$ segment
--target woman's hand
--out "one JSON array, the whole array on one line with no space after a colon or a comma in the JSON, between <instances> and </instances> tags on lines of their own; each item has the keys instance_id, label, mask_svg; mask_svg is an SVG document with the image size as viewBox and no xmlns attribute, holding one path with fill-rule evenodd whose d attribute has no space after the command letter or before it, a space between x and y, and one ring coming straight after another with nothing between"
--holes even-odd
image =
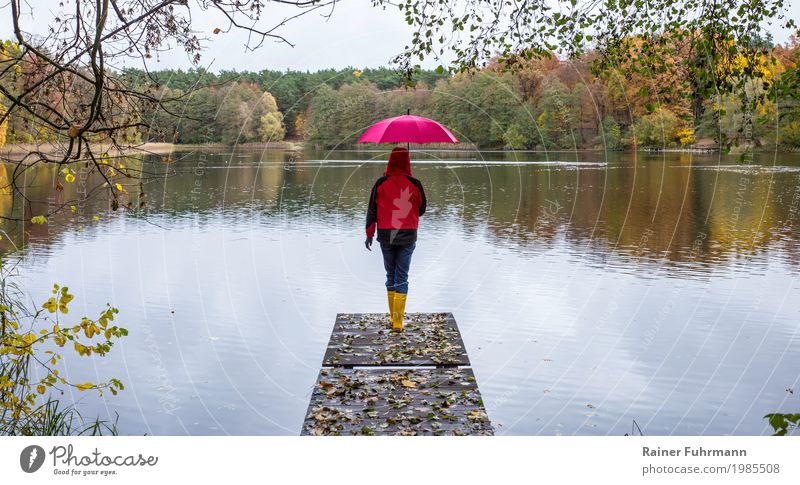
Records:
<instances>
[{"instance_id":1,"label":"woman's hand","mask_svg":"<svg viewBox=\"0 0 800 485\"><path fill-rule=\"evenodd\" d=\"M371 251L371 246L373 242L373 238L371 237L367 237L365 241L365 248Z\"/></svg>"}]
</instances>

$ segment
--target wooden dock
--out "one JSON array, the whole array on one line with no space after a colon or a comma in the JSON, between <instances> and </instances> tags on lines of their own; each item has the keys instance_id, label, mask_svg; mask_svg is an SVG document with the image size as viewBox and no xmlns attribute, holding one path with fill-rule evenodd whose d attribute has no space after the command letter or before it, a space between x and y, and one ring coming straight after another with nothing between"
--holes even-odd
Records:
<instances>
[{"instance_id":1,"label":"wooden dock","mask_svg":"<svg viewBox=\"0 0 800 485\"><path fill-rule=\"evenodd\" d=\"M403 332L391 332L387 314L338 314L311 398L302 429L302 435L492 435L494 430L488 417L456 322L451 313L407 313Z\"/></svg>"}]
</instances>

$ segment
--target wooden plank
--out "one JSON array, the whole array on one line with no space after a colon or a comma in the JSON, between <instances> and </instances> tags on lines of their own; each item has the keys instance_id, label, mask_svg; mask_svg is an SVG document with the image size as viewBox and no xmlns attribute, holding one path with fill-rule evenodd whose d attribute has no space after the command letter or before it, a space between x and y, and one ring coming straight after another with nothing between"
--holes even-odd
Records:
<instances>
[{"instance_id":1,"label":"wooden plank","mask_svg":"<svg viewBox=\"0 0 800 485\"><path fill-rule=\"evenodd\" d=\"M469 365L469 360L457 325L452 313L418 313L406 314L403 332L392 332L387 313L368 313L366 314L338 314L323 360L323 366L407 366L429 365L444 366Z\"/></svg>"},{"instance_id":2,"label":"wooden plank","mask_svg":"<svg viewBox=\"0 0 800 485\"><path fill-rule=\"evenodd\" d=\"M492 435L494 430L487 416L473 372L468 368L389 369L372 367L363 369L323 368L317 379L302 429L302 435Z\"/></svg>"}]
</instances>

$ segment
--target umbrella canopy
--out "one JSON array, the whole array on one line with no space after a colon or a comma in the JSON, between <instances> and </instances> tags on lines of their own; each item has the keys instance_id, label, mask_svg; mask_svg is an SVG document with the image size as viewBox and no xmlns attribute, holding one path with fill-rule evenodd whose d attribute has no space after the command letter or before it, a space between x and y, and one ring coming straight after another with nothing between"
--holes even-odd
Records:
<instances>
[{"instance_id":1,"label":"umbrella canopy","mask_svg":"<svg viewBox=\"0 0 800 485\"><path fill-rule=\"evenodd\" d=\"M408 114L382 120L368 128L358 140L358 143L413 143L417 144L436 143L458 143L458 141L446 127L433 120L418 116Z\"/></svg>"}]
</instances>

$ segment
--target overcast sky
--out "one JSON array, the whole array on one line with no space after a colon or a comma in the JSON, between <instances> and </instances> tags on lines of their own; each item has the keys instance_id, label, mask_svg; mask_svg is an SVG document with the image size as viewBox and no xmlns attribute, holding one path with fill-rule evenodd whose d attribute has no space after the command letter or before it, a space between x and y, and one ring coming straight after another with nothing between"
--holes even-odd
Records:
<instances>
[{"instance_id":1,"label":"overcast sky","mask_svg":"<svg viewBox=\"0 0 800 485\"><path fill-rule=\"evenodd\" d=\"M392 56L401 51L410 38L411 31L401 12L393 8L386 10L372 7L370 0L340 0L329 19L322 17L330 10L322 9L294 20L281 28L280 33L296 47L268 41L256 51L246 52L244 45L247 39L246 33L239 30L213 36L214 27L226 27L225 20L210 14L197 23L197 28L210 38L202 62L206 65L212 62L213 69L259 70L264 68L310 70L329 67L375 67L389 65ZM173 52L161 59L161 65L189 67L189 60L181 52ZM277 20L284 18L284 12L296 12L296 10L276 9L273 3L269 8L282 12L270 16ZM271 25L266 19L263 25Z\"/></svg>"},{"instance_id":2,"label":"overcast sky","mask_svg":"<svg viewBox=\"0 0 800 485\"><path fill-rule=\"evenodd\" d=\"M216 71L223 69L257 71L265 68L283 70L287 69L314 70L322 68L365 67L388 66L392 56L400 52L411 37L411 29L405 22L403 14L392 6L384 10L373 7L370 0L339 0L331 18L326 20L319 11L290 22L280 30L281 35L294 43L295 47L269 41L254 52L245 52L246 33L239 31L213 35L215 27L225 28L227 24L222 16L209 13L194 16L194 26L200 36L209 38L200 64ZM57 0L27 0L31 8L23 19L27 27L34 32L49 25L58 8ZM191 67L191 62L181 49L175 49L151 61L150 69ZM263 25L271 25L297 9L287 10L268 3L267 17ZM1 1L4 21L0 25L0 38L11 38L10 8ZM789 34L773 27L769 29L777 42L785 42ZM793 18L800 18L800 2L794 2L789 11ZM429 61L425 66L433 69L438 63Z\"/></svg>"}]
</instances>

